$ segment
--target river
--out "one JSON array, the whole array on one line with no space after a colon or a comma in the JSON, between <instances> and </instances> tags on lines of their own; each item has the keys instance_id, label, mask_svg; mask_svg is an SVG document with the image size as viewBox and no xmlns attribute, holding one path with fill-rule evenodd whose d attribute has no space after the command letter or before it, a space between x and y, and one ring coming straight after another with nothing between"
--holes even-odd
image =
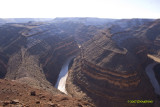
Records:
<instances>
[{"instance_id":1,"label":"river","mask_svg":"<svg viewBox=\"0 0 160 107\"><path fill-rule=\"evenodd\" d=\"M58 89L66 94L67 94L66 88L65 88L67 76L68 76L68 68L71 61L75 56L72 56L68 58L64 63L62 67L57 81L55 87L56 88ZM148 76L153 87L154 87L155 91L156 94L160 95L160 86L156 78L154 73L153 68L157 63L151 63L153 64L149 64L146 68L145 70L147 75Z\"/></svg>"},{"instance_id":2,"label":"river","mask_svg":"<svg viewBox=\"0 0 160 107\"><path fill-rule=\"evenodd\" d=\"M68 76L68 68L71 61L75 56L72 56L68 58L64 63L60 71L60 73L57 81L55 87L56 88L58 89L66 94L67 94L66 88L65 88L67 76Z\"/></svg>"},{"instance_id":3,"label":"river","mask_svg":"<svg viewBox=\"0 0 160 107\"><path fill-rule=\"evenodd\" d=\"M158 63L151 63L153 64L149 64L146 68L145 70L147 75L149 78L151 83L154 88L156 94L160 95L160 86L155 76L155 74L153 70L153 67Z\"/></svg>"}]
</instances>

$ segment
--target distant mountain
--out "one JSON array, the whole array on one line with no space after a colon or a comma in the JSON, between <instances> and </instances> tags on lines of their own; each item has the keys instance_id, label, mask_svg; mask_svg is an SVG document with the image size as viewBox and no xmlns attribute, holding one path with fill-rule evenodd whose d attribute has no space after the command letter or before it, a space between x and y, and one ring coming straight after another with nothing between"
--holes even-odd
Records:
<instances>
[{"instance_id":1,"label":"distant mountain","mask_svg":"<svg viewBox=\"0 0 160 107\"><path fill-rule=\"evenodd\" d=\"M0 25L2 25L6 23L6 21L2 19L0 19Z\"/></svg>"},{"instance_id":2,"label":"distant mountain","mask_svg":"<svg viewBox=\"0 0 160 107\"><path fill-rule=\"evenodd\" d=\"M102 25L107 23L116 21L117 19L102 18L88 18L90 17L82 18L75 17L71 18L73 17L69 18L64 18L66 17L62 18L56 18L52 21L55 22L69 22L70 21L71 22L82 23L86 25Z\"/></svg>"},{"instance_id":3,"label":"distant mountain","mask_svg":"<svg viewBox=\"0 0 160 107\"><path fill-rule=\"evenodd\" d=\"M48 21L52 20L52 18L1 18L0 20L0 24L1 22L4 23L22 23L35 22Z\"/></svg>"},{"instance_id":4,"label":"distant mountain","mask_svg":"<svg viewBox=\"0 0 160 107\"><path fill-rule=\"evenodd\" d=\"M113 22L109 23L111 27L112 31L111 32L113 33L123 31L127 29L132 29L136 27L138 27L146 23L154 21L156 19L120 19L122 20L117 20ZM106 25L107 27L108 22Z\"/></svg>"}]
</instances>

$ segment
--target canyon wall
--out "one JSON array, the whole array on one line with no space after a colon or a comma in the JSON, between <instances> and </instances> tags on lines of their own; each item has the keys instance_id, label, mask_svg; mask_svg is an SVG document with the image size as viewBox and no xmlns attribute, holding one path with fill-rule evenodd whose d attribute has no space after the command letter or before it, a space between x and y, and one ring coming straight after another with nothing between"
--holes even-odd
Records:
<instances>
[{"instance_id":1,"label":"canyon wall","mask_svg":"<svg viewBox=\"0 0 160 107\"><path fill-rule=\"evenodd\" d=\"M71 95L78 98L86 100L93 103L98 107L106 107L106 105L110 107L126 107L131 106L140 107L144 106L145 107L151 107L155 104L131 104L126 102L129 100L145 100L150 99L154 100L156 99L155 95L154 90L145 72L145 67L154 61L152 59L148 58L147 54L157 52L158 54L160 48L156 41L159 40L159 30L160 23L158 19L156 21L139 26L128 29L124 29L124 31L118 31L114 28L111 28L101 31L91 39L83 44L81 47L81 54L74 60L72 68L70 69L66 87L68 92ZM157 30L154 29L155 26Z\"/></svg>"},{"instance_id":2,"label":"canyon wall","mask_svg":"<svg viewBox=\"0 0 160 107\"><path fill-rule=\"evenodd\" d=\"M0 49L1 51L0 62L1 72L0 70L1 78L4 78L18 81L22 83L25 83L37 88L41 88L52 92L53 93L61 93L56 89L52 87L54 86L56 82L61 68L63 64L63 63L69 56L76 55L79 49L77 44L73 36L70 35L66 36L65 35L62 37L59 32L54 32L56 28L53 24L46 25L42 23L38 24L37 23L33 24L30 23L26 24L7 24L1 27L0 32L1 36L1 45Z\"/></svg>"},{"instance_id":3,"label":"canyon wall","mask_svg":"<svg viewBox=\"0 0 160 107\"><path fill-rule=\"evenodd\" d=\"M53 87L57 80L59 73L64 61L69 57L75 55L76 57L73 62L72 66L70 66L66 87L68 94L75 98L77 98L95 104L90 106L104 107L108 106L111 107L146 106L152 106L155 104L130 104L126 102L129 100L155 100L156 98L153 88L145 72L145 67L149 64L153 62L153 60L159 60L160 49L159 45L160 25L160 20L151 20L132 19L122 20L111 20L97 25L97 24L90 22L86 22L87 19L83 20L76 22L70 20L66 21L40 22L16 23L4 24L0 26L0 78L14 80L18 82L27 84L33 87L48 91L55 95L56 94L62 95L63 93Z\"/></svg>"}]
</instances>

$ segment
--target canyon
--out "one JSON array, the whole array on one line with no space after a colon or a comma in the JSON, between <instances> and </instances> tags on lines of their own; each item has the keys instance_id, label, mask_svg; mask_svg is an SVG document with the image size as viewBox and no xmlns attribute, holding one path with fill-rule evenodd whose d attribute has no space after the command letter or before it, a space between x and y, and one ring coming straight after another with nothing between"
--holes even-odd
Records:
<instances>
[{"instance_id":1,"label":"canyon","mask_svg":"<svg viewBox=\"0 0 160 107\"><path fill-rule=\"evenodd\" d=\"M155 69L154 67L148 68L153 63L160 64L160 19L110 19L88 18L56 18L54 19L20 19L19 24L17 19L13 19L8 22L8 20L1 19L0 22L0 87L0 106L13 106L17 105L26 106L38 106L67 107L158 107L160 104L157 90L154 88L157 86L159 80L159 70L151 77L158 81L154 85L150 77L151 73L149 69ZM134 103L128 103L128 100L153 100L153 103L142 104Z\"/></svg>"}]
</instances>

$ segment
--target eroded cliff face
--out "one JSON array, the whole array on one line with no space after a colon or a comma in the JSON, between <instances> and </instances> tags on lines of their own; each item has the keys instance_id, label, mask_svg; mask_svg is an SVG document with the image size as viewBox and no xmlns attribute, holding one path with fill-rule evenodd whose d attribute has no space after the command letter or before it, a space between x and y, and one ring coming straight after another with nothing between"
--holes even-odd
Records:
<instances>
[{"instance_id":1,"label":"eroded cliff face","mask_svg":"<svg viewBox=\"0 0 160 107\"><path fill-rule=\"evenodd\" d=\"M154 90L148 78L145 73L145 67L154 60L149 59L147 55L152 52L159 52L160 47L157 42L159 35L159 24L160 24L159 20L155 20L157 21L151 23L145 24L136 28L131 29L131 28L120 32L116 31L116 33L111 33L111 28L100 32L91 39L81 46L81 54L75 59L72 67L69 72L69 75L67 81L67 87L66 85L67 90L72 96L87 100L93 103L99 107L106 107L106 105L110 107L120 107L137 106L141 107L143 106L147 107L151 107L155 104L131 104L127 103L128 100L133 99L139 99L143 100L150 99L155 100L155 95ZM153 28L156 27L156 29Z\"/></svg>"},{"instance_id":2,"label":"eroded cliff face","mask_svg":"<svg viewBox=\"0 0 160 107\"><path fill-rule=\"evenodd\" d=\"M6 56L2 53L0 53L0 78L4 78L7 72L6 68L7 68L8 57Z\"/></svg>"},{"instance_id":3,"label":"eroded cliff face","mask_svg":"<svg viewBox=\"0 0 160 107\"><path fill-rule=\"evenodd\" d=\"M0 69L1 67L0 72L0 77L3 78L4 78L7 72L7 66L8 66L7 64L10 56L14 53L19 51L21 47L21 46L25 46L25 37L24 37L19 34L19 30L20 31L24 28L18 27L12 27L11 25L7 24L0 27Z\"/></svg>"},{"instance_id":4,"label":"eroded cliff face","mask_svg":"<svg viewBox=\"0 0 160 107\"><path fill-rule=\"evenodd\" d=\"M144 71L145 67L155 59L159 59L159 34L160 36L159 27L159 20L154 22L150 22L152 20L140 20L136 19L134 20L121 20L108 22L108 25L95 25L90 24L90 25L78 22L67 21L61 22L62 21L54 22L36 22L13 24L5 24L0 27L0 78L4 78L14 80L19 83L24 83L36 88L50 92L54 95L62 95L62 93L53 87L57 80L59 73L64 61L69 57L74 55L77 56L74 60L72 66L70 64L70 69L66 87L69 94L74 97L91 102L88 106L108 107L117 106L127 107L131 105L125 102L129 100L136 99L153 99L154 101L155 95L153 89ZM133 104L132 106L143 106L141 105ZM153 104L143 105L146 106L153 106Z\"/></svg>"},{"instance_id":5,"label":"eroded cliff face","mask_svg":"<svg viewBox=\"0 0 160 107\"><path fill-rule=\"evenodd\" d=\"M1 78L4 78L18 81L22 83L29 84L30 86L46 90L51 92L55 94L60 92L54 88L52 87L54 86L56 82L61 68L65 60L69 57L77 54L80 50L78 46L78 44L82 44L84 42L88 40L95 34L98 29L96 26L85 26L84 24L80 23L67 22L61 23L63 22L56 23L35 22L31 23L23 23L15 24L17 23L3 25L0 30L1 38L1 42L0 40L1 46L0 48L1 52L0 65L1 69L0 74L1 72ZM92 32L92 35L89 33Z\"/></svg>"},{"instance_id":6,"label":"eroded cliff face","mask_svg":"<svg viewBox=\"0 0 160 107\"><path fill-rule=\"evenodd\" d=\"M26 24L7 24L1 27L0 32L1 36L1 48L0 65L1 69L0 74L1 74L1 78L4 78L18 81L22 83L28 84L33 87L40 88L51 92L57 94L55 93L60 93L57 89L53 88L53 85L55 85L61 67L64 61L70 56L75 55L77 54L79 49L77 44L73 36L69 35L66 36L59 31L58 32L57 27L56 27L52 24L47 25L43 23L30 23ZM64 35L63 37L60 35Z\"/></svg>"}]
</instances>

